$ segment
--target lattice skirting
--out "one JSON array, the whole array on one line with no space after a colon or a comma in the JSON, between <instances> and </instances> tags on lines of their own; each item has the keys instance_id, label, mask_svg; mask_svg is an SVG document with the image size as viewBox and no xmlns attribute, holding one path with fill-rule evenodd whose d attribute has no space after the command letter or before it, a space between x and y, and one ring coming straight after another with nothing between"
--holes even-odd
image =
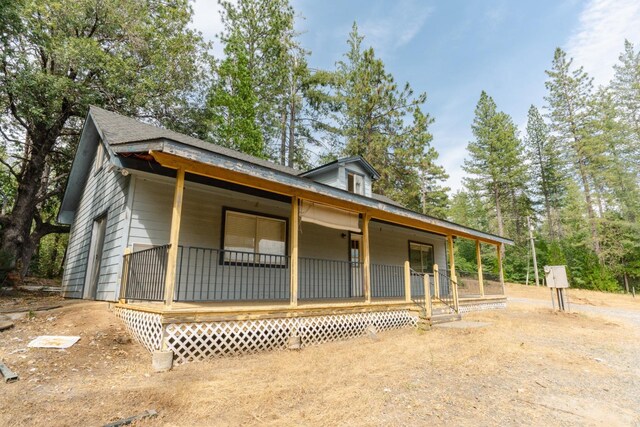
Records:
<instances>
[{"instance_id":1,"label":"lattice skirting","mask_svg":"<svg viewBox=\"0 0 640 427\"><path fill-rule=\"evenodd\" d=\"M466 313L476 311L490 310L497 309L506 309L506 301L492 301L488 302L479 302L467 304L459 304L459 313Z\"/></svg>"},{"instance_id":2,"label":"lattice skirting","mask_svg":"<svg viewBox=\"0 0 640 427\"><path fill-rule=\"evenodd\" d=\"M162 319L161 315L116 307L115 312L116 316L122 320L130 334L149 351L152 352L161 348L163 330L162 323Z\"/></svg>"},{"instance_id":3,"label":"lattice skirting","mask_svg":"<svg viewBox=\"0 0 640 427\"><path fill-rule=\"evenodd\" d=\"M289 336L296 335L300 337L302 346L316 345L330 341L346 339L366 335L368 326L373 326L380 331L417 325L418 317L407 310L361 313L294 318L285 318L216 322L198 322L167 324L166 329L167 348L174 352L176 364L207 358L287 348Z\"/></svg>"}]
</instances>

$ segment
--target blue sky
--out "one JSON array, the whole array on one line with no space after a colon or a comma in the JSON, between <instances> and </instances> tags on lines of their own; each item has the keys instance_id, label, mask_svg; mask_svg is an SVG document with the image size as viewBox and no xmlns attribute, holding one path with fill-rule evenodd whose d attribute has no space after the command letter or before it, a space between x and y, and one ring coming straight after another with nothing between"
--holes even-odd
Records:
<instances>
[{"instance_id":1,"label":"blue sky","mask_svg":"<svg viewBox=\"0 0 640 427\"><path fill-rule=\"evenodd\" d=\"M426 92L429 98L423 109L436 120L431 128L434 146L440 154L440 162L451 176L448 185L455 190L460 188L464 174L461 168L468 142L472 137L470 127L475 106L482 89L492 96L501 110L511 115L523 134L528 107L532 104L542 107L544 101L546 76L544 70L550 67L554 49L561 46L595 78L596 84L605 84L613 74L612 67L623 48L623 40L627 38L640 48L640 0L556 0L520 1L495 0L439 1L417 0L293 0L293 5L300 17L297 24L303 46L312 52L308 63L313 67L331 69L346 50L346 40L353 21L357 22L366 46L372 46L399 83L409 82L416 92ZM194 7L194 25L209 40L221 29L216 0L196 0ZM222 49L218 45L213 52L219 55Z\"/></svg>"}]
</instances>

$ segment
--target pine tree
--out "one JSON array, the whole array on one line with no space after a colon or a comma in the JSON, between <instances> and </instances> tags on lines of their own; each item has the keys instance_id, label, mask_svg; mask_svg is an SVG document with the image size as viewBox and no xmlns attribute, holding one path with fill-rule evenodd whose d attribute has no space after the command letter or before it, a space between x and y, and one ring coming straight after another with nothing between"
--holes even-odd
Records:
<instances>
[{"instance_id":1,"label":"pine tree","mask_svg":"<svg viewBox=\"0 0 640 427\"><path fill-rule=\"evenodd\" d=\"M557 211L561 204L564 187L564 171L555 139L550 137L548 128L537 108L531 104L528 114L528 119L524 141L526 154L531 161L532 193L541 199L546 218L547 236L554 241L560 233L557 217Z\"/></svg>"},{"instance_id":2,"label":"pine tree","mask_svg":"<svg viewBox=\"0 0 640 427\"><path fill-rule=\"evenodd\" d=\"M224 46L225 58L217 63L215 79L208 98L208 112L210 128L210 137L213 141L260 157L277 158L282 132L282 113L284 104L289 102L289 78L291 71L290 55L297 45L294 39L294 11L287 0L248 0L235 3L221 0L224 29L219 37Z\"/></svg>"},{"instance_id":3,"label":"pine tree","mask_svg":"<svg viewBox=\"0 0 640 427\"><path fill-rule=\"evenodd\" d=\"M629 137L635 147L634 160L636 168L640 162L640 52L635 52L633 44L625 39L624 51L619 58L620 63L614 66L615 72L615 76L611 83L611 88L619 115L623 122L626 126L629 133Z\"/></svg>"},{"instance_id":4,"label":"pine tree","mask_svg":"<svg viewBox=\"0 0 640 427\"><path fill-rule=\"evenodd\" d=\"M566 155L566 161L570 165L581 185L586 204L586 210L589 222L590 238L591 244L597 257L602 261L598 223L598 219L594 209L596 202L594 198L593 180L590 172L591 158L594 154L593 141L590 137L590 101L592 94L592 81L582 67L572 71L572 60L567 60L566 53L558 47L555 52L551 70L545 71L550 78L545 84L549 94L545 98L548 103L549 115L551 122L551 128L554 134Z\"/></svg>"},{"instance_id":5,"label":"pine tree","mask_svg":"<svg viewBox=\"0 0 640 427\"><path fill-rule=\"evenodd\" d=\"M495 216L497 233L504 237L506 230L505 208L511 213L509 224L517 239L521 234L522 220L530 208L526 191L526 171L523 160L521 143L517 137L517 130L511 118L507 114L497 111L495 101L483 91L476 107L472 130L475 140L469 142L467 147L470 157L464 160L463 169L472 176L465 179L465 186L479 189L483 198L492 205Z\"/></svg>"},{"instance_id":6,"label":"pine tree","mask_svg":"<svg viewBox=\"0 0 640 427\"><path fill-rule=\"evenodd\" d=\"M362 49L362 38L355 23L348 39L349 50L342 61L338 62L334 80L334 98L338 113L334 115L338 135L335 151L342 155L361 155L380 172L381 177L374 185L374 191L388 196L413 209L427 211L432 214L441 215L446 204L446 190L441 183L447 176L442 168L436 165L437 153L430 145L432 138L428 128L434 120L420 108L426 101L426 94L415 95L409 84L399 87L390 73L386 72L383 61L376 57L373 48Z\"/></svg>"}]
</instances>

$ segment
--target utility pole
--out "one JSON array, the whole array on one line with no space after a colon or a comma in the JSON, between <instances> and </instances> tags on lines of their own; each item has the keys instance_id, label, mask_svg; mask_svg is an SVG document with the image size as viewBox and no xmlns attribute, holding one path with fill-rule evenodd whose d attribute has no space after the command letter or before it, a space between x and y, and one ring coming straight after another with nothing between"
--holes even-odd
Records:
<instances>
[{"instance_id":1,"label":"utility pole","mask_svg":"<svg viewBox=\"0 0 640 427\"><path fill-rule=\"evenodd\" d=\"M531 245L531 249L533 258L533 264L535 279L536 286L539 286L539 279L537 267L537 262L535 246L533 234L533 230L531 225L530 218L531 217L527 216L527 220L529 232L529 236Z\"/></svg>"}]
</instances>

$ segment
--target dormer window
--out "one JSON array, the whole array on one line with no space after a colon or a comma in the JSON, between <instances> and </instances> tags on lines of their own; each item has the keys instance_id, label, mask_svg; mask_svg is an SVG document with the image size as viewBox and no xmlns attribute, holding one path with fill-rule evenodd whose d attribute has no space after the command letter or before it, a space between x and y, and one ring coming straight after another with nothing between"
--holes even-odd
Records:
<instances>
[{"instance_id":1,"label":"dormer window","mask_svg":"<svg viewBox=\"0 0 640 427\"><path fill-rule=\"evenodd\" d=\"M348 172L347 175L348 187L348 191L357 194L364 195L364 176L356 173Z\"/></svg>"}]
</instances>

